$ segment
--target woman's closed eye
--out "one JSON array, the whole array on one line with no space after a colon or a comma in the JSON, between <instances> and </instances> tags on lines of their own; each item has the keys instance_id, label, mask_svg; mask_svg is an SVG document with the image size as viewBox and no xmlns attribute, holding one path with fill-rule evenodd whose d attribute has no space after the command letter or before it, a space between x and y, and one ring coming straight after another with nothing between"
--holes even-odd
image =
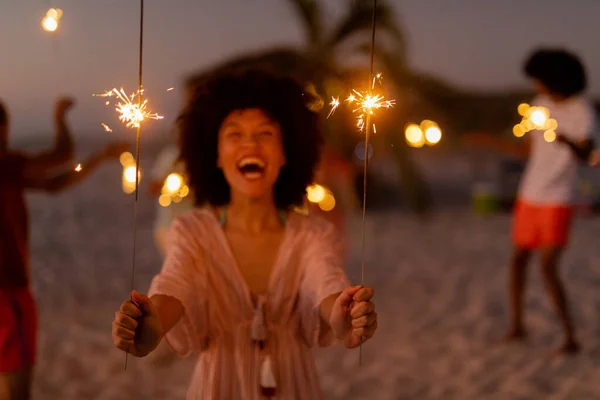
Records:
<instances>
[{"instance_id":1,"label":"woman's closed eye","mask_svg":"<svg viewBox=\"0 0 600 400\"><path fill-rule=\"evenodd\" d=\"M225 136L229 138L240 138L241 136L241 132L237 131L229 131L231 132L227 132L227 134Z\"/></svg>"},{"instance_id":2,"label":"woman's closed eye","mask_svg":"<svg viewBox=\"0 0 600 400\"><path fill-rule=\"evenodd\" d=\"M271 137L275 135L275 132L274 132L270 130L265 130L258 133L259 138L260 137Z\"/></svg>"}]
</instances>

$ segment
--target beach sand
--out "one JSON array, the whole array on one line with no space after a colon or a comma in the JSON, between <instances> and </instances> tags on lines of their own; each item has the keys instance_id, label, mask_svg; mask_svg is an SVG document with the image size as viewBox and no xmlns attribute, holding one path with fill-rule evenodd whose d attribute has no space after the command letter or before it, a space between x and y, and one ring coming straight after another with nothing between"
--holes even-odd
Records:
<instances>
[{"instance_id":1,"label":"beach sand","mask_svg":"<svg viewBox=\"0 0 600 400\"><path fill-rule=\"evenodd\" d=\"M562 273L566 277L583 351L578 357L547 360L548 351L560 340L560 333L535 266L531 266L526 315L531 335L526 345L499 345L494 342L505 330L505 305L506 267L510 251L510 215L474 216L466 207L442 208L426 220L399 211L369 212L367 224L366 284L375 287L380 327L376 337L363 347L363 365L358 367L358 350L349 351L341 347L314 350L323 388L327 399L461 399L591 399L600 397L600 386L593 377L600 375L600 269L599 222L597 218L578 219L574 227L571 247L564 259ZM120 192L120 165L106 165L86 182L57 197L30 194L33 285L40 311L39 359L34 384L34 399L184 399L194 360L171 357L137 359L130 356L128 370L124 371L125 354L114 348L111 338L111 321L121 302L129 297L131 281L133 218L133 197ZM135 289L145 292L153 275L160 271L161 261L152 241L152 226L156 201L140 193ZM350 216L348 223L352 247L348 272L354 283L360 282L360 216Z\"/></svg>"}]
</instances>

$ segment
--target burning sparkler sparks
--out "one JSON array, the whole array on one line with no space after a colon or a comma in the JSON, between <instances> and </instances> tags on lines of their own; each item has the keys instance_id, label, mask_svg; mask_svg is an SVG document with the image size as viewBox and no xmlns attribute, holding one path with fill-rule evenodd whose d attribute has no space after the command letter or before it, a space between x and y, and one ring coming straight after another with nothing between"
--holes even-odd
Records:
<instances>
[{"instance_id":1,"label":"burning sparkler sparks","mask_svg":"<svg viewBox=\"0 0 600 400\"><path fill-rule=\"evenodd\" d=\"M352 89L351 94L344 100L349 104L355 107L352 112L357 115L357 126L360 131L363 131L367 122L367 117L374 115L375 111L381 108L391 108L395 103L394 99L386 100L384 96L376 93L372 93L375 88L376 81L381 83L382 75L381 73L374 76L370 91L362 92ZM328 118L333 114L340 104L339 98L332 97L332 101L330 103L331 109ZM376 129L373 123L373 131L375 132Z\"/></svg>"},{"instance_id":2,"label":"burning sparkler sparks","mask_svg":"<svg viewBox=\"0 0 600 400\"><path fill-rule=\"evenodd\" d=\"M119 115L119 120L125 124L129 128L139 128L142 122L146 119L150 119L159 120L165 118L155 113L150 112L147 108L148 100L144 99L141 103L135 102L137 96L143 94L143 89L134 93L128 97L123 88L119 89L113 88L114 89L101 94L94 94L94 96L101 97L115 97L118 102L115 109ZM106 128L107 128L105 124L102 125Z\"/></svg>"},{"instance_id":3,"label":"burning sparkler sparks","mask_svg":"<svg viewBox=\"0 0 600 400\"><path fill-rule=\"evenodd\" d=\"M75 167L74 171L79 172L83 169L82 168L81 164L79 164Z\"/></svg>"}]
</instances>

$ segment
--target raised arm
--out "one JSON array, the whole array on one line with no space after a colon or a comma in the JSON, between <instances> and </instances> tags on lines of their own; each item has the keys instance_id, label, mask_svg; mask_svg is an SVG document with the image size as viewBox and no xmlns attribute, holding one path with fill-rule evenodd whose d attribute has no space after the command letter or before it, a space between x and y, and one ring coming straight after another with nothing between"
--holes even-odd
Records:
<instances>
[{"instance_id":1,"label":"raised arm","mask_svg":"<svg viewBox=\"0 0 600 400\"><path fill-rule=\"evenodd\" d=\"M81 171L76 171L72 168L62 172L56 173L53 175L44 174L40 171L26 171L24 176L25 182L25 187L29 189L40 190L50 193L54 193L59 192L73 185L82 181L90 175L102 162L118 158L120 154L128 149L129 144L120 142L115 142L108 145L95 153L83 163Z\"/></svg>"},{"instance_id":2,"label":"raised arm","mask_svg":"<svg viewBox=\"0 0 600 400\"><path fill-rule=\"evenodd\" d=\"M530 139L526 136L517 140L510 140L498 137L487 133L479 132L469 133L464 135L463 139L468 144L479 148L483 148L520 158L527 158L529 155L531 146Z\"/></svg>"},{"instance_id":3,"label":"raised arm","mask_svg":"<svg viewBox=\"0 0 600 400\"><path fill-rule=\"evenodd\" d=\"M55 136L54 147L50 150L34 155L28 156L25 165L25 175L39 175L47 173L51 169L64 166L68 162L72 161L74 153L74 145L72 137L66 121L66 114L72 108L74 104L73 100L68 98L61 98L56 103L54 112L55 128Z\"/></svg>"}]
</instances>

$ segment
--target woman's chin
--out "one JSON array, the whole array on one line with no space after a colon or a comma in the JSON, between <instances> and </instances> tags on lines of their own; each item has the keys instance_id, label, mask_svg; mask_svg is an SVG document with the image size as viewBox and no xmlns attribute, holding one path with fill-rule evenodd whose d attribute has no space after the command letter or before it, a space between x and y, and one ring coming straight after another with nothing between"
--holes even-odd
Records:
<instances>
[{"instance_id":1,"label":"woman's chin","mask_svg":"<svg viewBox=\"0 0 600 400\"><path fill-rule=\"evenodd\" d=\"M235 197L237 197L253 201L272 200L272 192L271 188L266 185L262 185L257 183L250 184L246 183L246 184L238 186L235 191L239 195Z\"/></svg>"}]
</instances>

